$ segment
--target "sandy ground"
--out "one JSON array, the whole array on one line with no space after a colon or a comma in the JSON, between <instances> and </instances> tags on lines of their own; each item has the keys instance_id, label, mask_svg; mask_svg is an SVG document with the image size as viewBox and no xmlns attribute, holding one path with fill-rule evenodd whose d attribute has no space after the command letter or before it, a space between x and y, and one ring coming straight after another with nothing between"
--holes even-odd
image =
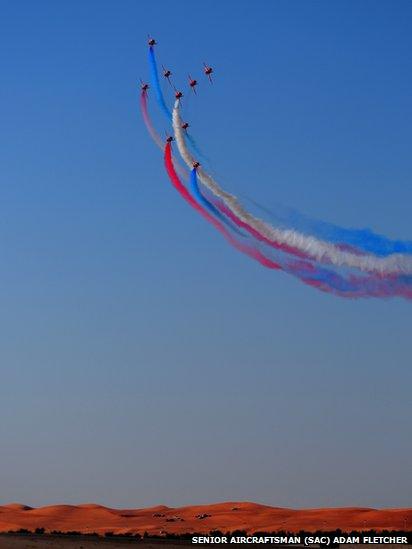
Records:
<instances>
[{"instance_id":1,"label":"sandy ground","mask_svg":"<svg viewBox=\"0 0 412 549\"><path fill-rule=\"evenodd\" d=\"M228 531L245 530L251 533L259 531L272 532L281 530L290 532L323 530L330 531L339 528L344 531L387 530L409 530L412 526L412 509L331 508L313 509L288 509L257 504L252 502L226 502L216 504L175 507L160 506L137 509L115 509L96 504L66 505L56 505L34 508L20 504L11 504L0 506L0 532L15 532L21 529L32 531L42 527L48 532L56 531L65 532L76 531L84 533L96 533L103 535L107 532L113 532L117 534L142 534L146 531L152 535L163 535L167 532L179 534L187 532L208 533L212 530Z\"/></svg>"}]
</instances>

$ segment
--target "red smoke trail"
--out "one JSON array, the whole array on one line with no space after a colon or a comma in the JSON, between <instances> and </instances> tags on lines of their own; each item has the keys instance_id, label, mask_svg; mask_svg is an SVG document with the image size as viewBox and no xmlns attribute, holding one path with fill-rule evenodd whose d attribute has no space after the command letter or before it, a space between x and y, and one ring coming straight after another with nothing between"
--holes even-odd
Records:
<instances>
[{"instance_id":1,"label":"red smoke trail","mask_svg":"<svg viewBox=\"0 0 412 549\"><path fill-rule=\"evenodd\" d=\"M258 240L276 249L279 249L287 253L294 255L303 259L309 259L309 257L303 252L286 244L277 243L269 239L263 235L255 229L250 225L242 220L229 208L220 200L217 200L213 202L217 208L230 219L238 226L243 228L247 231L254 237Z\"/></svg>"},{"instance_id":2,"label":"red smoke trail","mask_svg":"<svg viewBox=\"0 0 412 549\"><path fill-rule=\"evenodd\" d=\"M148 113L147 102L147 94L146 90L142 90L140 97L140 105L143 118L147 129L153 140L159 147L159 148L163 149L163 142L153 126Z\"/></svg>"},{"instance_id":3,"label":"red smoke trail","mask_svg":"<svg viewBox=\"0 0 412 549\"><path fill-rule=\"evenodd\" d=\"M143 119L146 127L152 139L161 150L163 150L163 141L159 135L154 127L149 115L148 111L147 102L147 90L142 90L140 97L140 107ZM179 164L175 161L177 170L181 176L187 179L187 173L185 169Z\"/></svg>"},{"instance_id":4,"label":"red smoke trail","mask_svg":"<svg viewBox=\"0 0 412 549\"><path fill-rule=\"evenodd\" d=\"M269 259L262 254L257 250L249 246L242 244L236 240L222 224L210 214L194 199L180 180L173 165L170 143L166 143L164 151L164 158L166 170L173 185L183 198L193 208L217 229L226 239L230 244L243 253L253 258L267 268L276 269L281 269L280 265Z\"/></svg>"},{"instance_id":5,"label":"red smoke trail","mask_svg":"<svg viewBox=\"0 0 412 549\"><path fill-rule=\"evenodd\" d=\"M164 158L166 170L173 185L185 201L217 229L233 247L257 261L264 266L271 269L284 270L297 277L304 283L324 292L347 298L372 297L387 297L396 295L411 299L411 290L400 284L395 276L393 281L385 280L385 277L373 276L361 277L351 276L346 280L332 271L326 273L328 277L323 280L319 276L323 276L322 269L320 270L309 261L298 261L290 262L284 267L268 258L253 247L240 243L235 239L221 222L216 219L195 200L180 180L174 167L173 163L170 143L166 143L164 151ZM344 286L348 283L351 287L341 290L342 282Z\"/></svg>"}]
</instances>

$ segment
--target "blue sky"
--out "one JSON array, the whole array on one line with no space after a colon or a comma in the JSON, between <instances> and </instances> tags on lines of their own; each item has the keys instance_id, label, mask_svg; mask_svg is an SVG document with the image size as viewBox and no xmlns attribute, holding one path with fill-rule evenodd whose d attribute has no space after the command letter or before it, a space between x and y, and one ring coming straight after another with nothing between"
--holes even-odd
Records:
<instances>
[{"instance_id":1,"label":"blue sky","mask_svg":"<svg viewBox=\"0 0 412 549\"><path fill-rule=\"evenodd\" d=\"M269 272L230 248L216 232L184 204L168 182L159 153L147 136L138 111L138 78L148 78L146 36L149 31L158 39L158 58L173 69L178 85L186 85L187 72L200 78L198 97L185 97L185 114L218 179L233 193L250 196L269 207L280 202L313 216L347 226L368 227L395 238L411 238L411 79L412 5L408 2L248 2L86 1L3 2L0 56L1 175L0 196L0 358L2 381L0 388L0 478L2 503L18 500L31 505L93 501L115 506L175 505L226 500L253 500L284 507L359 505L382 507L410 505L410 408L411 304L398 299L347 301L318 292L283 274ZM203 60L215 66L215 83L210 87L200 74ZM150 102L160 132L167 127Z\"/></svg>"}]
</instances>

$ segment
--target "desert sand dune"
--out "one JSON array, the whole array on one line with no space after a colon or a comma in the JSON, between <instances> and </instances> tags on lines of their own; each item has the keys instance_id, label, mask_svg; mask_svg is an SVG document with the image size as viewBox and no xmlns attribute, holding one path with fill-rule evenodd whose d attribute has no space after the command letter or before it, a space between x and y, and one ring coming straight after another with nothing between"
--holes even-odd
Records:
<instances>
[{"instance_id":1,"label":"desert sand dune","mask_svg":"<svg viewBox=\"0 0 412 549\"><path fill-rule=\"evenodd\" d=\"M371 529L379 531L384 529L403 530L412 528L412 509L329 508L319 509L291 509L274 507L248 502L227 502L218 504L188 506L173 508L165 506L158 506L144 509L114 509L96 504L66 505L56 505L34 508L20 504L8 504L0 507L0 533L22 529L33 531L37 528L43 528L48 532L55 530L64 532L75 531L86 533L95 532L101 534L110 531L116 533L144 533L155 534L193 532L207 533L212 530L233 531L237 529L250 532L285 530L291 531L308 530L329 530L340 528L345 531Z\"/></svg>"}]
</instances>

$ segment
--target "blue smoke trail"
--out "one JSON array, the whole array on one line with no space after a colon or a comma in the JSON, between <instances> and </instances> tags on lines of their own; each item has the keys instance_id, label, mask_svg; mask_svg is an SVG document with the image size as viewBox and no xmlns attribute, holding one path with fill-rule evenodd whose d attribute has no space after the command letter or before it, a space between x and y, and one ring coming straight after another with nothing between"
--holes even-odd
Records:
<instances>
[{"instance_id":1,"label":"blue smoke trail","mask_svg":"<svg viewBox=\"0 0 412 549\"><path fill-rule=\"evenodd\" d=\"M392 240L382 235L377 234L368 228L362 229L353 229L343 228L327 222L306 219L309 232L333 243L337 244L341 243L356 247L367 252L380 256L388 256L395 253L401 253L412 254L412 241Z\"/></svg>"},{"instance_id":2,"label":"blue smoke trail","mask_svg":"<svg viewBox=\"0 0 412 549\"><path fill-rule=\"evenodd\" d=\"M407 299L412 299L412 276L405 275L388 278L372 275L358 275L347 271L339 272L332 268L327 268L316 262L291 259L290 255L284 252L277 251L274 255L272 250L268 250L263 246L262 253L277 262L284 271L311 286L323 291L344 297L351 298L371 297L382 298L398 296Z\"/></svg>"},{"instance_id":3,"label":"blue smoke trail","mask_svg":"<svg viewBox=\"0 0 412 549\"><path fill-rule=\"evenodd\" d=\"M378 256L385 257L394 254L412 254L412 241L394 240L378 234L367 228L359 229L343 228L331 223L309 218L296 210L278 206L275 212L268 213L289 228L293 228L327 241L336 245L345 245L356 248L367 253L372 253ZM170 121L172 114L165 102L160 83L154 49L149 47L149 60L151 72L151 80L160 108ZM203 204L213 215L228 224L228 220L212 203L208 201L197 186L192 188L193 193L197 192L196 196L198 202ZM203 156L198 150L194 141L190 135L186 136L192 147L199 155ZM255 203L256 206L265 211L265 209ZM233 230L234 226L230 225Z\"/></svg>"},{"instance_id":4,"label":"blue smoke trail","mask_svg":"<svg viewBox=\"0 0 412 549\"><path fill-rule=\"evenodd\" d=\"M331 223L311 218L294 209L280 205L276 205L271 211L252 200L246 199L260 210L264 212L273 220L290 228L292 228L338 245L342 244L355 247L362 251L384 257L395 253L412 254L412 241L402 240L393 240L382 235L378 234L367 228L361 229L344 228Z\"/></svg>"},{"instance_id":5,"label":"blue smoke trail","mask_svg":"<svg viewBox=\"0 0 412 549\"><path fill-rule=\"evenodd\" d=\"M163 94L159 78L159 75L154 49L151 45L149 48L149 61L152 87L154 88L156 96L157 101L159 106L169 121L172 121L172 114L166 104ZM192 136L186 132L186 137L191 146L192 150L196 154L204 160L208 161L208 159L203 155Z\"/></svg>"},{"instance_id":6,"label":"blue smoke trail","mask_svg":"<svg viewBox=\"0 0 412 549\"><path fill-rule=\"evenodd\" d=\"M190 179L189 183L191 192L192 194L199 203L213 215L221 221L233 231L242 237L246 236L223 215L201 192L199 188L197 177L197 172L195 168L192 168L190 175Z\"/></svg>"},{"instance_id":7,"label":"blue smoke trail","mask_svg":"<svg viewBox=\"0 0 412 549\"><path fill-rule=\"evenodd\" d=\"M168 108L165 102L160 83L158 73L157 65L153 47L151 45L149 48L149 61L151 76L151 82L156 94L157 101L160 107L165 114L170 121L172 118L172 113Z\"/></svg>"}]
</instances>

